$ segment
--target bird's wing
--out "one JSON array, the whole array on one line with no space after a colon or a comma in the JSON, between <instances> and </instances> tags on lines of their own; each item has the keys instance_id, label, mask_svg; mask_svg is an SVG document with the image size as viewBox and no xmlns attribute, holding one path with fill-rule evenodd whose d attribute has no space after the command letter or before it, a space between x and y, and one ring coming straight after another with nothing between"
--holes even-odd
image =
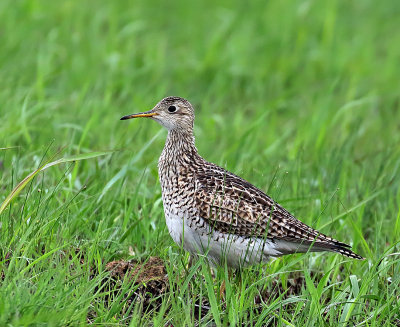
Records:
<instances>
[{"instance_id":1,"label":"bird's wing","mask_svg":"<svg viewBox=\"0 0 400 327\"><path fill-rule=\"evenodd\" d=\"M209 225L221 232L239 235L246 237L260 237L307 244L334 245L346 248L350 247L315 230L298 220L286 210L263 192L245 180L211 163L207 163L198 167L194 173L196 206L201 217L207 221Z\"/></svg>"}]
</instances>

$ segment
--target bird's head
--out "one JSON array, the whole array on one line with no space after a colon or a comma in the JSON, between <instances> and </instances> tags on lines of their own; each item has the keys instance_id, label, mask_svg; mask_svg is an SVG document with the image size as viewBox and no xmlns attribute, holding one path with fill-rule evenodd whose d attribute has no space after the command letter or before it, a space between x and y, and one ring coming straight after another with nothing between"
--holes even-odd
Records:
<instances>
[{"instance_id":1,"label":"bird's head","mask_svg":"<svg viewBox=\"0 0 400 327\"><path fill-rule=\"evenodd\" d=\"M165 127L170 131L174 130L184 132L192 132L195 115L194 114L194 110L190 102L183 98L171 96L163 99L152 109L146 112L128 115L121 118L121 120L125 120L133 118L147 117L156 121Z\"/></svg>"}]
</instances>

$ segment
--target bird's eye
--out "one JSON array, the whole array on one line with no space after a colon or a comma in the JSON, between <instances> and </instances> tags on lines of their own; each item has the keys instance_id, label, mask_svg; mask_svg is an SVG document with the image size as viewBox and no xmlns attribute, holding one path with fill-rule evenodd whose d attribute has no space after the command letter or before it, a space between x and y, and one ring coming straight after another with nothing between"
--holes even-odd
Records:
<instances>
[{"instance_id":1,"label":"bird's eye","mask_svg":"<svg viewBox=\"0 0 400 327\"><path fill-rule=\"evenodd\" d=\"M168 111L169 113L173 113L177 111L177 110L176 106L169 106Z\"/></svg>"}]
</instances>

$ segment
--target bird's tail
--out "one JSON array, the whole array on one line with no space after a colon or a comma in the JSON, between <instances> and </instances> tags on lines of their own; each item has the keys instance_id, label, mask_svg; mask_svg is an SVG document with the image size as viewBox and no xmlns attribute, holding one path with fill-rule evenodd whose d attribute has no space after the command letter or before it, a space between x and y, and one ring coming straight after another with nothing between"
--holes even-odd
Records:
<instances>
[{"instance_id":1,"label":"bird's tail","mask_svg":"<svg viewBox=\"0 0 400 327\"><path fill-rule=\"evenodd\" d=\"M341 254L348 257L360 260L364 260L365 258L359 255L352 251L351 252L351 247L347 245L346 246L340 245L331 245L330 249L328 251L340 253Z\"/></svg>"},{"instance_id":2,"label":"bird's tail","mask_svg":"<svg viewBox=\"0 0 400 327\"><path fill-rule=\"evenodd\" d=\"M350 246L344 243L338 241L324 242L315 242L295 240L279 239L281 240L275 240L275 250L279 251L282 255L293 253L319 252L326 251L339 253L342 255L352 258L360 260L366 259L352 251Z\"/></svg>"}]
</instances>

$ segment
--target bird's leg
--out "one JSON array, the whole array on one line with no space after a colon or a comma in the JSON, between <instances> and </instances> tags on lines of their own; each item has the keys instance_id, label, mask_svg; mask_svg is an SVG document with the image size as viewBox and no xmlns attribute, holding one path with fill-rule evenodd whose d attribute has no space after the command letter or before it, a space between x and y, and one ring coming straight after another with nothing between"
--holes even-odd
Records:
<instances>
[{"instance_id":1,"label":"bird's leg","mask_svg":"<svg viewBox=\"0 0 400 327\"><path fill-rule=\"evenodd\" d=\"M230 283L230 281L232 277L232 269L225 266L225 268L227 271L227 272L224 276L224 278L221 284L219 293L220 297L223 301L225 301L226 287L226 282Z\"/></svg>"},{"instance_id":2,"label":"bird's leg","mask_svg":"<svg viewBox=\"0 0 400 327\"><path fill-rule=\"evenodd\" d=\"M193 255L189 254L189 260L187 266L187 270L189 270L193 265L194 260Z\"/></svg>"}]
</instances>

